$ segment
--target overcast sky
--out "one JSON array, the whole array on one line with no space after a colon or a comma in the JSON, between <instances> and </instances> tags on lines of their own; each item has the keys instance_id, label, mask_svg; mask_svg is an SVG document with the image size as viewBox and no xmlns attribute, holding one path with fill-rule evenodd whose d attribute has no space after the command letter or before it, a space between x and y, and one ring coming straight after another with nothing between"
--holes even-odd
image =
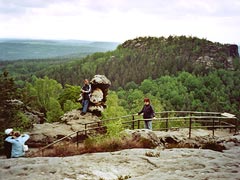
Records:
<instances>
[{"instance_id":1,"label":"overcast sky","mask_svg":"<svg viewBox=\"0 0 240 180\"><path fill-rule=\"evenodd\" d=\"M177 35L194 36L207 39L214 42L240 44L240 0L0 0L0 38L26 38L49 39L75 39L84 40L107 41L121 42L141 36L153 36L158 37L162 36Z\"/></svg>"}]
</instances>

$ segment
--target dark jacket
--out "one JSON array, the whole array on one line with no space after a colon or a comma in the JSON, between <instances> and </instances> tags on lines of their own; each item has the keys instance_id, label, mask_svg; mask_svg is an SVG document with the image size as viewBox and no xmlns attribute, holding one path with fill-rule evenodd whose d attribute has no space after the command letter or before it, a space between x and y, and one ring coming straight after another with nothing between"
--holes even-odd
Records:
<instances>
[{"instance_id":1,"label":"dark jacket","mask_svg":"<svg viewBox=\"0 0 240 180\"><path fill-rule=\"evenodd\" d=\"M13 145L9 142L5 141L6 138L10 136L8 135L7 134L4 138L4 152L7 158L11 158L12 146Z\"/></svg>"},{"instance_id":2,"label":"dark jacket","mask_svg":"<svg viewBox=\"0 0 240 180\"><path fill-rule=\"evenodd\" d=\"M82 90L87 91L87 92L82 93L83 100L89 100L90 98L91 89L91 85L90 84L88 85L85 84L82 88Z\"/></svg>"},{"instance_id":3,"label":"dark jacket","mask_svg":"<svg viewBox=\"0 0 240 180\"><path fill-rule=\"evenodd\" d=\"M155 113L153 108L150 104L148 105L144 105L142 109L138 114L139 116L142 112L143 114L143 118L145 119L149 119L155 117Z\"/></svg>"}]
</instances>

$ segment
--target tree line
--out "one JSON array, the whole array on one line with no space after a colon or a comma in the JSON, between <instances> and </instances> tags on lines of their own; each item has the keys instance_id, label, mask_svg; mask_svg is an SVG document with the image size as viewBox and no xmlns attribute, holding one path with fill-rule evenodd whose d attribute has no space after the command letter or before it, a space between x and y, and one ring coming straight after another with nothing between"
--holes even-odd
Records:
<instances>
[{"instance_id":1,"label":"tree line","mask_svg":"<svg viewBox=\"0 0 240 180\"><path fill-rule=\"evenodd\" d=\"M1 126L18 126L24 128L29 127L29 122L23 113L14 107L9 107L5 100L12 99L19 99L35 110L42 112L45 116L48 122L54 122L59 120L59 117L69 110L82 107L76 100L78 98L83 79L87 78L91 79L96 74L104 74L112 83L108 97L108 108L103 115L104 118L138 112L142 105L142 99L146 96L150 98L157 111L168 110L185 110L229 112L235 114L239 117L240 102L239 85L240 74L239 57L233 57L233 63L231 67L226 66L225 61L229 55L226 46L216 43L194 37L179 36L170 36L167 38L162 37L158 38L151 37L137 38L126 42L118 46L116 50L103 53L101 52L89 55L84 58L53 59L3 62L0 63L1 77L0 112ZM211 67L196 63L197 58L206 55L211 55L215 58ZM209 52L212 46L219 48L219 51Z\"/></svg>"},{"instance_id":2,"label":"tree line","mask_svg":"<svg viewBox=\"0 0 240 180\"><path fill-rule=\"evenodd\" d=\"M228 61L229 55L228 45L224 45L219 43L214 43L207 40L194 37L178 36L169 36L168 38L160 37L142 37L127 41L120 45L113 51L95 53L82 58L60 58L44 60L15 61L14 63L10 62L1 62L0 69L6 69L12 74L19 85L23 85L26 81L30 81L33 74L40 78L48 77L55 80L64 86L65 84L80 85L83 79L92 77L96 74L103 74L111 80L112 84L111 89L116 90L119 86L123 87L128 83L132 81L139 85L144 79L150 78L155 79L165 75L177 75L180 71L185 71L193 74L202 76L206 75L210 72L219 69L236 70L240 68L239 61L239 57L232 57L232 63L230 66ZM200 57L209 57L212 61L210 67L203 63L200 63L196 60Z\"/></svg>"},{"instance_id":3,"label":"tree line","mask_svg":"<svg viewBox=\"0 0 240 180\"><path fill-rule=\"evenodd\" d=\"M107 108L103 114L103 118L114 117L129 114L133 114L139 111L143 104L143 98L146 97L150 98L156 111L178 110L181 111L187 110L198 111L206 111L227 112L232 113L240 117L239 109L240 105L240 71L229 71L221 69L212 72L205 76L198 76L184 71L174 75L167 75L154 79L149 78L144 80L139 84L132 82L127 83L124 88L120 87L116 90L110 90L107 99ZM32 77L32 82L27 84L22 88L18 88L13 80L6 71L1 76L0 82L1 86L0 102L0 118L3 123L1 123L1 128L12 127L29 128L31 125L26 116L16 107L11 105L7 100L12 99L19 99L26 105L37 111L44 113L47 122L54 122L59 121L61 116L65 113L74 109L78 109L82 106L76 101L79 97L81 87L67 84L63 87L59 82L46 76L44 78Z\"/></svg>"}]
</instances>

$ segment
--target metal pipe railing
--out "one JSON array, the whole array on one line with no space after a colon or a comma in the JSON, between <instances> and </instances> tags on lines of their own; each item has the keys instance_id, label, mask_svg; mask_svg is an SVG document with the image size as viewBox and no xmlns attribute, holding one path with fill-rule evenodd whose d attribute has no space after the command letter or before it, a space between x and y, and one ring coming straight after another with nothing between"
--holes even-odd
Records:
<instances>
[{"instance_id":1,"label":"metal pipe railing","mask_svg":"<svg viewBox=\"0 0 240 180\"><path fill-rule=\"evenodd\" d=\"M165 128L158 128L167 131L171 129L170 122L184 122L185 126L181 125L181 127L176 127L179 128L189 128L189 138L191 138L192 130L192 129L197 128L212 128L212 133L214 137L214 130L217 128L234 128L235 130L235 134L238 130L238 120L234 115L228 116L222 116L222 113L216 112L206 112L186 111L165 111L161 112L157 112L154 114L162 116L154 119L153 121L154 123L158 121L161 123L165 123ZM84 129L79 131L74 132L60 139L59 139L44 147L39 150L40 151L44 154L44 150L52 146L57 143L58 143L75 134L76 134L77 138L77 148L79 144L79 134L84 133L85 136L89 136L88 135L91 130L98 130L98 129L106 127L104 124L105 123L113 120L129 118L131 117L131 120L121 122L123 123L121 124L130 124L132 129L135 129L135 125L137 121L137 128L140 129L141 122L145 121L146 120L153 120L151 119L137 119L134 117L139 115L125 115L127 116L123 116L114 118L106 119L95 122L81 123L82 126L83 124ZM208 123L208 125L196 126L194 126L194 123ZM225 121L228 120L234 120L236 124L232 124ZM98 127L90 128L88 127L88 125L95 125ZM179 114L185 114L188 116L176 116ZM167 115L167 117L162 117L163 114ZM174 117L170 117L171 114L174 114ZM215 125L216 122L218 122L218 125ZM203 115L205 116L199 116L199 114ZM222 122L225 125L221 125ZM189 122L188 124L187 126L187 122Z\"/></svg>"}]
</instances>

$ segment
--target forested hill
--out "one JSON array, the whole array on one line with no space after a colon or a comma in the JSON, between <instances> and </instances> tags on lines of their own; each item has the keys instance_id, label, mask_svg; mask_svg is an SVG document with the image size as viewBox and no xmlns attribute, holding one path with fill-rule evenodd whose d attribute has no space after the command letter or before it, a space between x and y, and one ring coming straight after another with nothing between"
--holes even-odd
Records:
<instances>
[{"instance_id":1,"label":"forested hill","mask_svg":"<svg viewBox=\"0 0 240 180\"><path fill-rule=\"evenodd\" d=\"M115 49L119 43L113 42L96 42L92 41L70 40L47 40L13 39L0 39L0 61L6 60L33 59L51 58L56 57L83 57L89 54L96 52L103 52Z\"/></svg>"},{"instance_id":2,"label":"forested hill","mask_svg":"<svg viewBox=\"0 0 240 180\"><path fill-rule=\"evenodd\" d=\"M142 98L149 97L157 112L166 110L185 111L193 110L197 111L228 112L233 114L240 118L240 114L239 110L240 104L240 60L237 45L223 44L211 42L205 39L200 39L196 37L176 36L169 36L168 38L160 37L141 37L121 43L114 51L100 52L89 55L83 58L77 57L64 60L56 58L54 59L19 61L0 61L0 69L3 73L0 77L2 90L0 92L1 102L11 99L19 99L33 109L44 114L48 122L60 121L58 120L65 112L79 108L80 104L75 100L79 98L80 88L85 77L91 79L97 74L105 75L111 82L110 90L108 95L107 108L104 112L104 117L118 117L122 115L137 113L142 106ZM0 111L0 117L8 118L9 127L21 126L28 127L30 123L26 123L25 116L16 114L13 109L7 108L6 103L0 103L0 109L5 111ZM0 123L2 130L7 123ZM14 83L18 85L17 92ZM18 124L22 121L22 125Z\"/></svg>"},{"instance_id":3,"label":"forested hill","mask_svg":"<svg viewBox=\"0 0 240 180\"><path fill-rule=\"evenodd\" d=\"M234 70L239 69L239 59L238 46L236 45L215 43L204 39L200 39L196 37L176 36L169 36L168 38L160 37L140 37L132 40L128 40L120 45L113 51L99 52L83 57L74 57L67 61L56 58L49 59L46 61L42 60L24 61L17 61L13 62L5 61L0 63L0 70L7 69L17 80L26 81L30 80L31 76L35 74L38 77L48 76L48 77L56 80L64 86L66 84L77 85L81 84L84 78L91 78L96 74L103 74L107 76L112 83L111 89L116 89L120 87L125 87L126 84L131 83L139 84L146 78L156 79L164 75L177 75L178 72L184 71L199 75L205 75L217 69ZM111 43L95 43L83 42L81 43L89 46L110 48ZM46 48L57 42L45 41L47 42L42 42L44 45L49 44ZM75 44L80 43L77 41L68 42L68 43ZM61 43L66 45L66 42ZM74 49L75 45L71 48ZM88 51L91 51L91 47Z\"/></svg>"},{"instance_id":4,"label":"forested hill","mask_svg":"<svg viewBox=\"0 0 240 180\"><path fill-rule=\"evenodd\" d=\"M70 84L80 84L85 77L92 77L96 74L104 74L111 80L113 89L120 87L124 87L127 83L132 82L139 84L141 82L145 79L150 78L155 79L163 75L175 75L181 71L185 71L199 75L204 75L213 70L220 69L233 70L239 68L239 61L238 46L236 45L214 43L207 40L194 37L178 36L169 36L168 38L160 37L161 38L151 37L141 37L131 40L129 40L118 46L116 50L104 53L96 53L83 59L74 61L69 64L60 65L52 69L46 69L38 73L39 76L47 75L52 78L55 79L63 85L67 83Z\"/></svg>"}]
</instances>

